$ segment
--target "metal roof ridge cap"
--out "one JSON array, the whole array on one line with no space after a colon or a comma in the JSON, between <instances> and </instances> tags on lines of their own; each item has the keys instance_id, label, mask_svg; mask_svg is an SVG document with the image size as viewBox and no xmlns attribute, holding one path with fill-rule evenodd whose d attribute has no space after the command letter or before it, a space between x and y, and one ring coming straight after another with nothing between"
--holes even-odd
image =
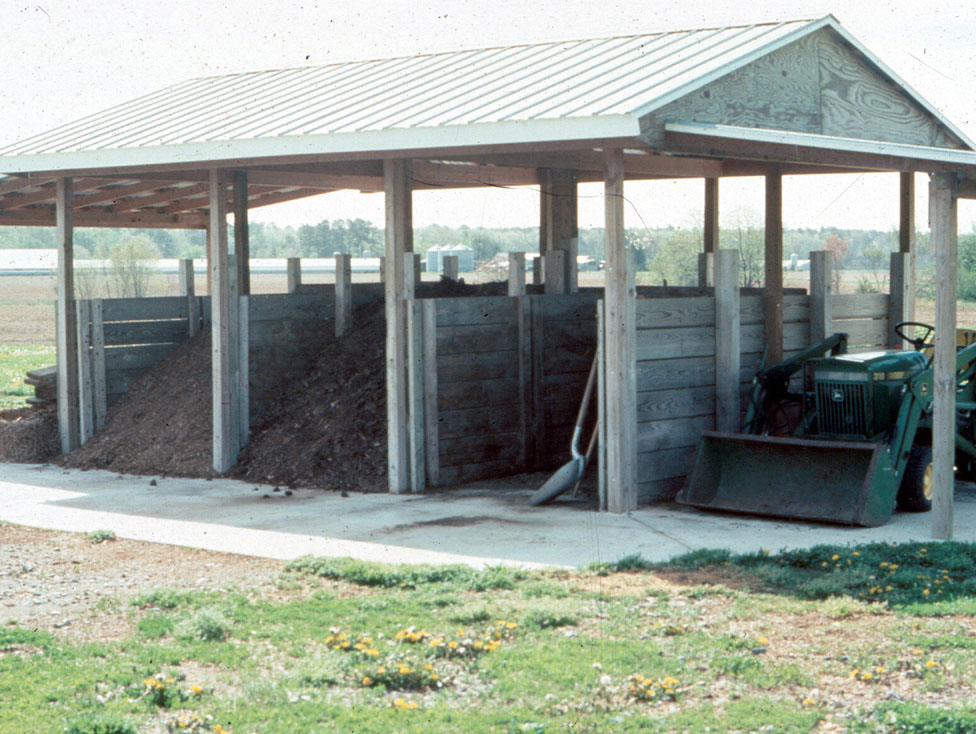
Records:
<instances>
[{"instance_id":1,"label":"metal roof ridge cap","mask_svg":"<svg viewBox=\"0 0 976 734\"><path fill-rule=\"evenodd\" d=\"M804 25L767 44L746 54L725 66L712 72L696 78L672 91L642 105L631 111L632 115L641 117L714 81L812 33L837 21L831 16L825 16L819 19L809 21ZM781 26L802 21L785 21L777 24Z\"/></svg>"}]
</instances>

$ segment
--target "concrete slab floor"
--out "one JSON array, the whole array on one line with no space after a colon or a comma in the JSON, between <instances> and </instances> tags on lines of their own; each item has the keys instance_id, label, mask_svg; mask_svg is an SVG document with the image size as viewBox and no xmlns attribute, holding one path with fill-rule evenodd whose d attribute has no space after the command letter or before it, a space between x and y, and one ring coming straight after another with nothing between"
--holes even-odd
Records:
<instances>
[{"instance_id":1,"label":"concrete slab floor","mask_svg":"<svg viewBox=\"0 0 976 734\"><path fill-rule=\"evenodd\" d=\"M29 526L70 531L113 530L119 537L287 560L306 554L355 557L365 560L409 563L580 567L597 561L614 561L633 553L658 562L698 548L726 548L736 552L879 541L931 540L931 514L895 514L885 527L867 529L708 513L669 504L647 507L622 515L596 512L591 502L564 500L539 508L528 506L527 497L546 475L501 480L422 495L359 494L297 489L292 494L238 481L125 476L103 471L66 470L52 465L0 464L0 520ZM969 485L956 491L956 540L976 541L976 489Z\"/></svg>"}]
</instances>

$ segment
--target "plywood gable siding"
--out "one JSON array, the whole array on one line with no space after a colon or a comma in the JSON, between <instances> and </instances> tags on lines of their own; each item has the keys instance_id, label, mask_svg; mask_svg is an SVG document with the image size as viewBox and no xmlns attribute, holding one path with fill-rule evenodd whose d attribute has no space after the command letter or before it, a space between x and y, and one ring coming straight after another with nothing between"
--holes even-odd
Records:
<instances>
[{"instance_id":1,"label":"plywood gable siding","mask_svg":"<svg viewBox=\"0 0 976 734\"><path fill-rule=\"evenodd\" d=\"M773 129L884 141L965 149L961 141L892 82L874 69L866 59L848 45L832 30L825 28L773 52L702 87L642 118L641 122L643 137L652 144L663 141L665 122L688 121Z\"/></svg>"}]
</instances>

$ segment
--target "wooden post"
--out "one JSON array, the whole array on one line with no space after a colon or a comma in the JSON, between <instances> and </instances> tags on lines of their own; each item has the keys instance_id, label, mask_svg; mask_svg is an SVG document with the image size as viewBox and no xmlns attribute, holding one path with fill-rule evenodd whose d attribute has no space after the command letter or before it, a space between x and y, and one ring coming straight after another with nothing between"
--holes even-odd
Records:
<instances>
[{"instance_id":1,"label":"wooden post","mask_svg":"<svg viewBox=\"0 0 976 734\"><path fill-rule=\"evenodd\" d=\"M424 410L425 394L423 316L422 302L412 298L406 303L407 313L407 332L408 395L410 474L410 490L414 493L422 493L426 490L425 445L425 436L426 426Z\"/></svg>"},{"instance_id":2,"label":"wooden post","mask_svg":"<svg viewBox=\"0 0 976 734\"><path fill-rule=\"evenodd\" d=\"M236 170L233 175L233 202L235 250L237 263L237 289L239 297L250 295L250 266L248 200L248 175L246 170Z\"/></svg>"},{"instance_id":3,"label":"wooden post","mask_svg":"<svg viewBox=\"0 0 976 734\"><path fill-rule=\"evenodd\" d=\"M566 273L566 251L559 249L555 249L547 252L544 257L545 279L545 293L548 295L558 295L567 293L567 284L565 279Z\"/></svg>"},{"instance_id":4,"label":"wooden post","mask_svg":"<svg viewBox=\"0 0 976 734\"><path fill-rule=\"evenodd\" d=\"M704 178L704 209L703 240L704 252L699 255L699 287L711 287L715 286L714 265L714 257L708 257L715 253L719 246L719 178Z\"/></svg>"},{"instance_id":5,"label":"wooden post","mask_svg":"<svg viewBox=\"0 0 976 734\"><path fill-rule=\"evenodd\" d=\"M195 295L194 268L192 259L181 259L179 262L179 286L180 294L187 298L188 322L188 332L191 339L199 330L199 318L198 303Z\"/></svg>"},{"instance_id":6,"label":"wooden post","mask_svg":"<svg viewBox=\"0 0 976 734\"><path fill-rule=\"evenodd\" d=\"M237 359L238 369L238 407L239 446L243 447L249 444L250 415L249 384L250 365L249 360L249 295L239 296L238 324L239 332L239 339Z\"/></svg>"},{"instance_id":7,"label":"wooden post","mask_svg":"<svg viewBox=\"0 0 976 734\"><path fill-rule=\"evenodd\" d=\"M59 438L62 453L66 454L79 447L78 392L78 362L75 302L74 298L73 231L73 195L72 180L69 176L56 179L56 235L58 254L57 306L56 342L57 346L57 405Z\"/></svg>"},{"instance_id":8,"label":"wooden post","mask_svg":"<svg viewBox=\"0 0 976 734\"><path fill-rule=\"evenodd\" d=\"M405 281L409 272L405 267L405 253L412 253L412 201L408 162L402 159L384 160L384 181L386 220L385 230L387 267L385 285L386 333L386 365L389 490L394 493L408 492L410 488L410 476L407 385L407 338Z\"/></svg>"},{"instance_id":9,"label":"wooden post","mask_svg":"<svg viewBox=\"0 0 976 734\"><path fill-rule=\"evenodd\" d=\"M206 271L206 282L207 294L212 296L211 272L212 270L211 265L213 258L213 247L209 221L205 228L205 245L207 266Z\"/></svg>"},{"instance_id":10,"label":"wooden post","mask_svg":"<svg viewBox=\"0 0 976 734\"><path fill-rule=\"evenodd\" d=\"M526 292L525 271L525 253L521 252L510 252L508 255L509 266L508 287L508 295L512 297L518 297L525 296Z\"/></svg>"},{"instance_id":11,"label":"wooden post","mask_svg":"<svg viewBox=\"0 0 976 734\"><path fill-rule=\"evenodd\" d=\"M302 282L301 265L301 258L293 257L286 258L287 286L287 293L296 293L300 290Z\"/></svg>"},{"instance_id":12,"label":"wooden post","mask_svg":"<svg viewBox=\"0 0 976 734\"><path fill-rule=\"evenodd\" d=\"M956 313L958 244L957 239L957 180L954 174L933 174L929 198L933 203L933 217L931 225L931 242L936 256L936 324L933 387L934 407L932 434L933 458L933 485L932 536L936 539L952 539L954 522L953 513L956 412L955 405L956 375Z\"/></svg>"},{"instance_id":13,"label":"wooden post","mask_svg":"<svg viewBox=\"0 0 976 734\"><path fill-rule=\"evenodd\" d=\"M737 250L726 249L715 251L715 309L716 431L735 432L740 430L740 368L741 356L739 267Z\"/></svg>"},{"instance_id":14,"label":"wooden post","mask_svg":"<svg viewBox=\"0 0 976 734\"><path fill-rule=\"evenodd\" d=\"M914 320L915 266L916 235L915 188L915 172L901 172L900 177L900 206L899 235L899 252L909 255L908 268L905 272L906 290L908 297L905 305L907 316L904 320Z\"/></svg>"},{"instance_id":15,"label":"wooden post","mask_svg":"<svg viewBox=\"0 0 976 734\"><path fill-rule=\"evenodd\" d=\"M900 322L912 320L912 290L911 279L913 254L904 252L891 252L890 257L890 269L889 280L890 284L889 309L889 345L894 348L904 348L905 344L902 339L895 334L894 327Z\"/></svg>"},{"instance_id":16,"label":"wooden post","mask_svg":"<svg viewBox=\"0 0 976 734\"><path fill-rule=\"evenodd\" d=\"M234 464L237 457L235 450L238 444L238 427L232 423L232 401L236 396L231 380L232 368L231 339L230 268L229 263L227 221L226 175L223 170L214 168L209 170L209 191L211 255L210 262L212 342L212 457L214 471L225 474Z\"/></svg>"},{"instance_id":17,"label":"wooden post","mask_svg":"<svg viewBox=\"0 0 976 734\"><path fill-rule=\"evenodd\" d=\"M598 431L597 458L598 466L598 504L601 511L607 511L607 453L606 412L607 408L606 395L605 328L605 318L604 314L605 302L601 299L597 304L597 358L598 366L597 387Z\"/></svg>"},{"instance_id":18,"label":"wooden post","mask_svg":"<svg viewBox=\"0 0 976 734\"><path fill-rule=\"evenodd\" d=\"M76 302L76 313L78 356L79 412L79 444L84 445L92 436L95 430L94 407L94 388L92 371L91 340L91 301L83 299Z\"/></svg>"},{"instance_id":19,"label":"wooden post","mask_svg":"<svg viewBox=\"0 0 976 734\"><path fill-rule=\"evenodd\" d=\"M832 297L830 287L831 279L832 257L828 250L810 251L810 313L809 326L810 330L809 339L811 345L821 342L833 333L832 316Z\"/></svg>"},{"instance_id":20,"label":"wooden post","mask_svg":"<svg viewBox=\"0 0 976 734\"><path fill-rule=\"evenodd\" d=\"M335 315L334 319L335 337L343 337L352 326L351 256L347 254L336 253L334 257L335 261L335 283L334 296L335 300L334 309Z\"/></svg>"},{"instance_id":21,"label":"wooden post","mask_svg":"<svg viewBox=\"0 0 976 734\"><path fill-rule=\"evenodd\" d=\"M240 323L239 268L240 264L235 239L233 251L228 243L228 260L229 278L227 284L229 318L228 323L229 347L229 364L231 427L231 453L235 458L235 462L241 446L241 393L240 389L241 377L240 365L241 333Z\"/></svg>"},{"instance_id":22,"label":"wooden post","mask_svg":"<svg viewBox=\"0 0 976 734\"><path fill-rule=\"evenodd\" d=\"M532 338L532 298L522 295L514 296L518 333L518 394L519 406L520 464L525 470L534 465L536 458L534 427L533 363Z\"/></svg>"},{"instance_id":23,"label":"wooden post","mask_svg":"<svg viewBox=\"0 0 976 734\"><path fill-rule=\"evenodd\" d=\"M698 260L698 279L699 287L715 287L715 253L709 252L699 253Z\"/></svg>"},{"instance_id":24,"label":"wooden post","mask_svg":"<svg viewBox=\"0 0 976 734\"><path fill-rule=\"evenodd\" d=\"M100 430L104 427L107 413L106 377L105 364L104 309L104 304L100 298L92 302L91 324L92 328L92 360L95 430Z\"/></svg>"},{"instance_id":25,"label":"wooden post","mask_svg":"<svg viewBox=\"0 0 976 734\"><path fill-rule=\"evenodd\" d=\"M606 234L605 337L605 376L607 487L607 507L610 512L624 512L636 509L638 502L636 457L636 374L635 289L632 269L629 265L624 234L624 178L623 153L619 148L605 151L605 230Z\"/></svg>"},{"instance_id":26,"label":"wooden post","mask_svg":"<svg viewBox=\"0 0 976 734\"><path fill-rule=\"evenodd\" d=\"M422 306L423 376L423 407L425 440L424 441L426 480L427 487L435 487L439 485L439 421L436 330L437 326L436 309L436 299L424 299L419 302Z\"/></svg>"},{"instance_id":27,"label":"wooden post","mask_svg":"<svg viewBox=\"0 0 976 734\"><path fill-rule=\"evenodd\" d=\"M537 255L532 260L533 269L532 274L532 285L543 285L543 266L544 260L542 255Z\"/></svg>"},{"instance_id":28,"label":"wooden post","mask_svg":"<svg viewBox=\"0 0 976 734\"><path fill-rule=\"evenodd\" d=\"M763 303L764 310L765 340L768 346L767 364L774 364L783 360L783 336L782 319L783 297L783 238L782 215L782 176L780 168L774 165L770 167L765 177L765 281Z\"/></svg>"},{"instance_id":29,"label":"wooden post","mask_svg":"<svg viewBox=\"0 0 976 734\"><path fill-rule=\"evenodd\" d=\"M457 281L459 276L458 270L459 266L459 257L456 255L444 255L442 258L442 269L441 273L443 277L447 278L453 281Z\"/></svg>"},{"instance_id":30,"label":"wooden post","mask_svg":"<svg viewBox=\"0 0 976 734\"><path fill-rule=\"evenodd\" d=\"M422 259L420 253L411 253L414 277L413 280L415 286L420 286L422 283ZM412 247L412 240L411 245Z\"/></svg>"},{"instance_id":31,"label":"wooden post","mask_svg":"<svg viewBox=\"0 0 976 734\"><path fill-rule=\"evenodd\" d=\"M578 288L578 171L570 169L541 169L540 178L542 200L540 230L540 254L544 256L548 253L557 250L564 251L562 282L564 290L557 292L564 293L577 292Z\"/></svg>"}]
</instances>

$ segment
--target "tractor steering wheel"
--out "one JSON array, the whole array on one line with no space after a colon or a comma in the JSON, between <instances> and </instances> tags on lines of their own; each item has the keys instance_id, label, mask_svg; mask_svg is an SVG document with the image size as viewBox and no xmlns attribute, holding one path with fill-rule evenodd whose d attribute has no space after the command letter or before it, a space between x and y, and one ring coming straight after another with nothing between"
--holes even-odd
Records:
<instances>
[{"instance_id":1,"label":"tractor steering wheel","mask_svg":"<svg viewBox=\"0 0 976 734\"><path fill-rule=\"evenodd\" d=\"M904 321L896 324L893 329L896 335L913 345L917 352L927 348L934 347L934 342L929 342L928 339L935 331L935 326L922 322L908 321ZM925 330L921 337L912 337L907 335L903 330L904 327L918 327Z\"/></svg>"}]
</instances>

